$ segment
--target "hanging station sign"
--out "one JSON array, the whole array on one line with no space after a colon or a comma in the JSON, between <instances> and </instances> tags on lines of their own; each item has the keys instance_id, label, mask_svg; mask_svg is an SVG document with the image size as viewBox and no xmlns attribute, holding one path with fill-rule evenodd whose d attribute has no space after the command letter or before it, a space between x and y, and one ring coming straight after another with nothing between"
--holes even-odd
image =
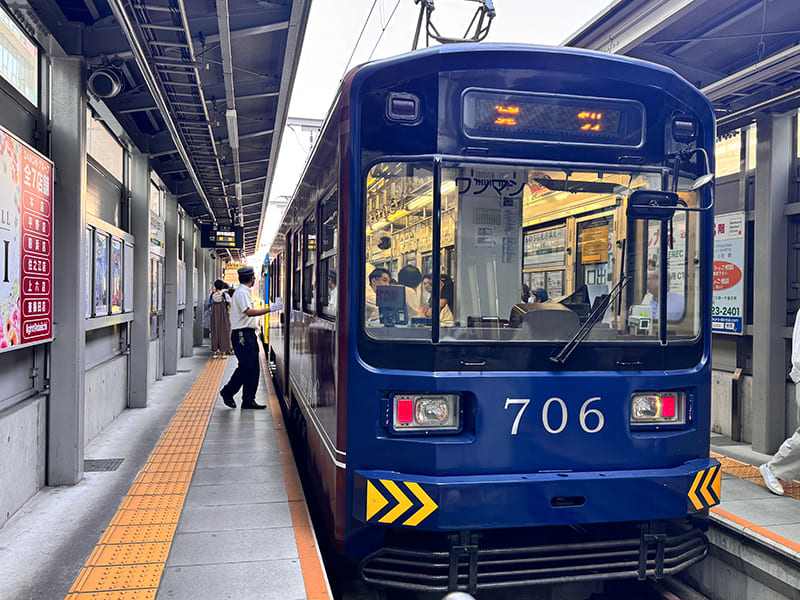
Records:
<instances>
[{"instance_id":1,"label":"hanging station sign","mask_svg":"<svg viewBox=\"0 0 800 600\"><path fill-rule=\"evenodd\" d=\"M22 346L52 341L52 306L53 256L52 252L53 198L53 164L4 130L0 128L0 251L3 255L0 264L0 353Z\"/></svg>"}]
</instances>

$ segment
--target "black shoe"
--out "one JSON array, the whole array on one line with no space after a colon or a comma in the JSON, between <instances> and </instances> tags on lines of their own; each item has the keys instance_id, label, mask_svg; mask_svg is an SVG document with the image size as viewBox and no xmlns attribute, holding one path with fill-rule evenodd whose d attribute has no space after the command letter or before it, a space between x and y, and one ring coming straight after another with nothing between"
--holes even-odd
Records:
<instances>
[{"instance_id":1,"label":"black shoe","mask_svg":"<svg viewBox=\"0 0 800 600\"><path fill-rule=\"evenodd\" d=\"M257 410L261 409L265 409L266 407L265 405L261 405L254 402L249 402L241 404L241 409L253 409Z\"/></svg>"},{"instance_id":2,"label":"black shoe","mask_svg":"<svg viewBox=\"0 0 800 600\"><path fill-rule=\"evenodd\" d=\"M233 395L226 394L224 391L220 391L220 395L222 398L225 405L231 408L236 408L236 404Z\"/></svg>"}]
</instances>

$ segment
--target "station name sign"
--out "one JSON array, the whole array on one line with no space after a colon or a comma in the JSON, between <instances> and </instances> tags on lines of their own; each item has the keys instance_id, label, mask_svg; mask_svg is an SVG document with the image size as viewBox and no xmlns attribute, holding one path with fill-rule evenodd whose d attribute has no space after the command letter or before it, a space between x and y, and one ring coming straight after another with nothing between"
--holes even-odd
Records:
<instances>
[{"instance_id":1,"label":"station name sign","mask_svg":"<svg viewBox=\"0 0 800 600\"><path fill-rule=\"evenodd\" d=\"M201 248L243 248L244 244L244 236L243 227L239 226L219 227L215 227L211 225L201 225Z\"/></svg>"}]
</instances>

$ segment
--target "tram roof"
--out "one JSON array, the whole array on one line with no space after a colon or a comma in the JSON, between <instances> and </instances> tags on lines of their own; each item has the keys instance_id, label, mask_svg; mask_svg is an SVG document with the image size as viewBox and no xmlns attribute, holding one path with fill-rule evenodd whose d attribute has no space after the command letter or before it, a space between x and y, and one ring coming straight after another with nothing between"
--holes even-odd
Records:
<instances>
[{"instance_id":1,"label":"tram roof","mask_svg":"<svg viewBox=\"0 0 800 600\"><path fill-rule=\"evenodd\" d=\"M153 168L194 221L244 226L246 256L255 252L285 121L311 0L253 0L249 1L163 0L55 0L36 4L37 14L67 53L86 57L89 77L100 68L114 71L124 83L121 92L104 100L102 109L110 111L139 150L150 155Z\"/></svg>"},{"instance_id":2,"label":"tram roof","mask_svg":"<svg viewBox=\"0 0 800 600\"><path fill-rule=\"evenodd\" d=\"M795 0L617 0L564 42L564 45L632 56L671 67L707 94L715 109L719 133L723 133L748 124L764 112L785 112L800 106L800 12Z\"/></svg>"}]
</instances>

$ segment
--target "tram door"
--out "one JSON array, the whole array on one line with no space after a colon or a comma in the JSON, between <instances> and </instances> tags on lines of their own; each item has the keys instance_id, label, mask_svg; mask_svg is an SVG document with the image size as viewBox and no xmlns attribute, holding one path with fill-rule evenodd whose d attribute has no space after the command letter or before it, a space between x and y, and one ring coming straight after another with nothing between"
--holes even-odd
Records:
<instances>
[{"instance_id":1,"label":"tram door","mask_svg":"<svg viewBox=\"0 0 800 600\"><path fill-rule=\"evenodd\" d=\"M285 263L284 270L285 274L284 281L285 288L283 293L284 301L284 308L281 315L279 328L282 338L283 350L282 348L283 359L281 379L283 389L281 391L286 399L289 388L290 334L289 320L291 319L295 293L293 286L297 286L300 282L294 281L295 260L294 253L294 242L296 241L290 233L287 233L286 238Z\"/></svg>"},{"instance_id":2,"label":"tram door","mask_svg":"<svg viewBox=\"0 0 800 600\"><path fill-rule=\"evenodd\" d=\"M164 324L164 267L163 258L157 254L151 253L150 258L150 289L151 293L150 304L150 337L151 341L149 361L150 377L153 381L162 379L164 371L165 338L163 334Z\"/></svg>"}]
</instances>

